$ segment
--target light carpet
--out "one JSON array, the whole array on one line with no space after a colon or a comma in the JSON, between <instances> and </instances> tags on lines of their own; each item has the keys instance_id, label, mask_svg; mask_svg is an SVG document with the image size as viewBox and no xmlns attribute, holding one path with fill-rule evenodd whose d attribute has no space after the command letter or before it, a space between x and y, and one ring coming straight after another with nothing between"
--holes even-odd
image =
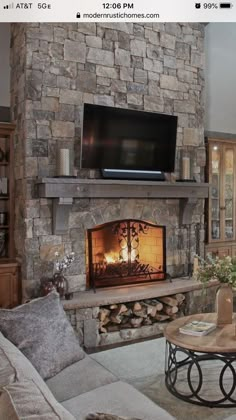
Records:
<instances>
[{"instance_id":1,"label":"light carpet","mask_svg":"<svg viewBox=\"0 0 236 420\"><path fill-rule=\"evenodd\" d=\"M104 351L89 355L95 360L100 363L121 379L124 380L131 380L151 376L157 373L164 373L165 349L165 338L157 338L159 339L150 340Z\"/></svg>"},{"instance_id":2,"label":"light carpet","mask_svg":"<svg viewBox=\"0 0 236 420\"><path fill-rule=\"evenodd\" d=\"M165 338L157 338L159 339L150 340L104 351L98 353L90 354L92 358L108 369L119 378L130 383L167 411L178 420L224 420L227 416L232 416L232 420L236 420L236 408L217 408L201 407L193 404L187 403L175 397L166 389L164 372L165 360Z\"/></svg>"}]
</instances>

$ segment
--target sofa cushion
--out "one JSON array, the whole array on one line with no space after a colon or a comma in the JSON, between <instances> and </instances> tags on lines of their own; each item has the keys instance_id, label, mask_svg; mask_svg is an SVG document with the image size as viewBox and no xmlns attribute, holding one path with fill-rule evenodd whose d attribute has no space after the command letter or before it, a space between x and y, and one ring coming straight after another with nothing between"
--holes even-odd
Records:
<instances>
[{"instance_id":1,"label":"sofa cushion","mask_svg":"<svg viewBox=\"0 0 236 420\"><path fill-rule=\"evenodd\" d=\"M56 400L47 386L39 374L30 362L17 347L16 347L0 333L0 354L5 356L0 361L0 404L1 410L6 410L8 405L9 411L9 417L5 417L0 413L0 420L11 420L10 413L13 409L11 405L10 409L9 404L5 403L10 399L4 394L10 395L10 390L15 388L8 388L13 385L20 384L28 382L32 382L45 397L50 406L54 407L55 411L60 412L61 406ZM72 419L73 417L68 412L67 417L62 417L62 419ZM3 375L2 375L1 365L3 359L4 365ZM16 420L13 416L12 420ZM38 420L35 416L34 420ZM2 395L5 395L3 398Z\"/></svg>"},{"instance_id":2,"label":"sofa cushion","mask_svg":"<svg viewBox=\"0 0 236 420\"><path fill-rule=\"evenodd\" d=\"M3 388L0 397L0 418L3 420L25 420L29 419L46 420L75 420L73 416L55 400L53 404L50 396L48 401L49 389L46 393L31 380L25 380L27 381L16 382Z\"/></svg>"},{"instance_id":3,"label":"sofa cushion","mask_svg":"<svg viewBox=\"0 0 236 420\"><path fill-rule=\"evenodd\" d=\"M6 386L18 380L26 379L33 379L40 386L46 387L45 383L39 374L30 362L16 346L7 339L0 332L0 352L1 354L0 365L3 361L5 368L2 370L0 367L0 387Z\"/></svg>"},{"instance_id":4,"label":"sofa cushion","mask_svg":"<svg viewBox=\"0 0 236 420\"><path fill-rule=\"evenodd\" d=\"M90 413L94 413L98 412L107 413L123 417L136 417L145 420L173 420L174 418L144 395L128 384L121 381L102 386L94 390L80 395L62 403L63 406L78 420L83 420Z\"/></svg>"},{"instance_id":5,"label":"sofa cushion","mask_svg":"<svg viewBox=\"0 0 236 420\"><path fill-rule=\"evenodd\" d=\"M96 388L103 385L111 383L118 380L113 374L94 360L86 355L84 359L62 370L62 371L52 378L48 379L46 383L58 401L62 402L62 401L70 399L76 396Z\"/></svg>"},{"instance_id":6,"label":"sofa cushion","mask_svg":"<svg viewBox=\"0 0 236 420\"><path fill-rule=\"evenodd\" d=\"M75 335L74 331L66 316L60 301L59 294L53 291L45 297L32 300L28 303L17 307L11 310L5 309L0 309L0 331L21 350L32 363L44 379L49 378L55 375L67 366L79 360L83 359L84 354Z\"/></svg>"},{"instance_id":7,"label":"sofa cushion","mask_svg":"<svg viewBox=\"0 0 236 420\"><path fill-rule=\"evenodd\" d=\"M3 386L5 386L11 383L15 382L17 374L15 369L10 362L9 359L5 353L3 349L2 350L0 346L0 387Z\"/></svg>"}]
</instances>

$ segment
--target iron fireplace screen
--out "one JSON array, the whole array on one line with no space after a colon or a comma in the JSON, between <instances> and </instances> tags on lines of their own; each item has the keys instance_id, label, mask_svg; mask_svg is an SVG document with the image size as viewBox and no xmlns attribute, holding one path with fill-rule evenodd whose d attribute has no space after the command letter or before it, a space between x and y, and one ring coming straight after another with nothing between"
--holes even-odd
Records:
<instances>
[{"instance_id":1,"label":"iron fireplace screen","mask_svg":"<svg viewBox=\"0 0 236 420\"><path fill-rule=\"evenodd\" d=\"M165 227L152 224L152 223L136 220L123 220L104 224L88 230L88 265L89 269L88 276L88 286L93 288L151 281L161 280L165 279L166 269L165 254L166 256L165 243Z\"/></svg>"}]
</instances>

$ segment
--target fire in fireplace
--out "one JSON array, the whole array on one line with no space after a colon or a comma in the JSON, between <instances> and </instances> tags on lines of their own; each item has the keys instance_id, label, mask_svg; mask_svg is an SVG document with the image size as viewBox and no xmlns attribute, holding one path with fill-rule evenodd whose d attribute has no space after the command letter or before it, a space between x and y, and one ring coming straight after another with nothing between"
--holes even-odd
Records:
<instances>
[{"instance_id":1,"label":"fire in fireplace","mask_svg":"<svg viewBox=\"0 0 236 420\"><path fill-rule=\"evenodd\" d=\"M87 230L87 288L108 287L128 284L143 283L152 281L163 280L166 276L166 234L164 226L159 226L149 222L135 219L125 219L106 223Z\"/></svg>"}]
</instances>

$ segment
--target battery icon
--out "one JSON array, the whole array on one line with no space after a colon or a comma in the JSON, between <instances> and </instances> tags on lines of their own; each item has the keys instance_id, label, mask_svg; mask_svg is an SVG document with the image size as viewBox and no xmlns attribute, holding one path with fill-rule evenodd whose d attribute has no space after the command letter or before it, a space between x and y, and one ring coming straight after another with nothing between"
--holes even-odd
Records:
<instances>
[{"instance_id":1,"label":"battery icon","mask_svg":"<svg viewBox=\"0 0 236 420\"><path fill-rule=\"evenodd\" d=\"M232 4L230 3L223 2L225 3L220 3L219 6L221 9L228 9L232 7Z\"/></svg>"}]
</instances>

